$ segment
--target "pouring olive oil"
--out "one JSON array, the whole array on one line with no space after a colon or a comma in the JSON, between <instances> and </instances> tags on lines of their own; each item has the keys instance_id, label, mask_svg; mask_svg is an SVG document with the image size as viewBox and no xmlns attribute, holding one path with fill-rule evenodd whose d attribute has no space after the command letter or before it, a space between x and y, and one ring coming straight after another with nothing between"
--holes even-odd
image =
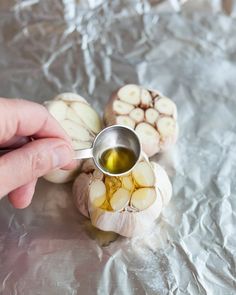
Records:
<instances>
[{"instance_id":1,"label":"pouring olive oil","mask_svg":"<svg viewBox=\"0 0 236 295\"><path fill-rule=\"evenodd\" d=\"M119 146L121 147L111 148L108 149L103 152L99 161L101 166L105 168L103 169L110 173L117 174L123 173L129 170L134 166L136 162L136 158L135 153L131 150L125 147Z\"/></svg>"}]
</instances>

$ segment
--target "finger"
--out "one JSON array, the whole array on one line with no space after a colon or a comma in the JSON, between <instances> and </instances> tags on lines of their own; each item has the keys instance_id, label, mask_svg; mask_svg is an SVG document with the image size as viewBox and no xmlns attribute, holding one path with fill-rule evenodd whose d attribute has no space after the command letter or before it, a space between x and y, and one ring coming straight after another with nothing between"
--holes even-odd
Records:
<instances>
[{"instance_id":1,"label":"finger","mask_svg":"<svg viewBox=\"0 0 236 295\"><path fill-rule=\"evenodd\" d=\"M33 102L24 100L16 99L8 99L0 98L0 127L1 125L0 134L0 144L5 142L9 140L14 136L33 136L36 138L43 138L47 137L54 138L61 138L65 140L69 143L71 143L70 139L63 129L59 124L49 113L43 106Z\"/></svg>"},{"instance_id":2,"label":"finger","mask_svg":"<svg viewBox=\"0 0 236 295\"><path fill-rule=\"evenodd\" d=\"M3 148L16 148L20 147L29 142L30 142L30 138L29 137L15 136L13 137L4 143L0 145L1 150Z\"/></svg>"},{"instance_id":3,"label":"finger","mask_svg":"<svg viewBox=\"0 0 236 295\"><path fill-rule=\"evenodd\" d=\"M15 208L22 209L27 207L31 203L35 189L35 188L37 181L38 180L33 180L33 181L16 189L9 193L8 198L9 200Z\"/></svg>"},{"instance_id":4,"label":"finger","mask_svg":"<svg viewBox=\"0 0 236 295\"><path fill-rule=\"evenodd\" d=\"M73 157L73 151L68 143L61 139L39 139L25 145L22 147L6 154L0 158L0 197L4 196L11 191L36 179L44 175L50 171L59 168L63 167L67 165L72 161Z\"/></svg>"}]
</instances>

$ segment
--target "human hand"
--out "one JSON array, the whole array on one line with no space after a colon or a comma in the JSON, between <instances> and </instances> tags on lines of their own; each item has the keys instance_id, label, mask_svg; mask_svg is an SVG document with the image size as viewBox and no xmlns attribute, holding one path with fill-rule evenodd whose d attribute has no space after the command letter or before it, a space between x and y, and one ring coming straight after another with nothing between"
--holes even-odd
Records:
<instances>
[{"instance_id":1,"label":"human hand","mask_svg":"<svg viewBox=\"0 0 236 295\"><path fill-rule=\"evenodd\" d=\"M0 199L7 194L10 201L15 208L26 208L30 203L34 193L36 183L38 178L44 175L51 170L58 168L70 169L74 167L73 158L73 148L72 150L70 139L54 118L48 112L43 106L33 102L17 99L8 99L0 98L0 149L4 149L19 145L23 145L22 146L0 157ZM27 142L27 137L33 138L33 141Z\"/></svg>"}]
</instances>

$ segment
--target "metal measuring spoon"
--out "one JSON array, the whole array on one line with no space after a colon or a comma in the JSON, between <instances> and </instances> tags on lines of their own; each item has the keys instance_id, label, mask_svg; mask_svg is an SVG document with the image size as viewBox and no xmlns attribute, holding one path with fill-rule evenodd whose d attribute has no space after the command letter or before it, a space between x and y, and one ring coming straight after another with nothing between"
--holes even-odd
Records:
<instances>
[{"instance_id":1,"label":"metal measuring spoon","mask_svg":"<svg viewBox=\"0 0 236 295\"><path fill-rule=\"evenodd\" d=\"M75 159L93 158L94 162L98 169L102 171L105 174L112 176L120 176L129 173L133 168L136 164L140 158L141 154L141 144L139 139L135 131L128 127L121 125L113 125L102 130L95 138L92 146L90 149L86 149L75 151ZM133 160L133 164L126 170L119 173L113 173L109 171L102 165L101 160L103 154L106 150L111 149L116 149L118 148L124 148L132 152L134 157Z\"/></svg>"}]
</instances>

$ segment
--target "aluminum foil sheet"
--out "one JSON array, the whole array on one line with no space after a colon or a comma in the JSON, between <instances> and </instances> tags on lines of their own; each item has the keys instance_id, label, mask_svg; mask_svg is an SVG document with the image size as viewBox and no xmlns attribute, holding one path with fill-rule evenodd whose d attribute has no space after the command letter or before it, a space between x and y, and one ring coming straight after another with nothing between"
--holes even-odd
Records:
<instances>
[{"instance_id":1,"label":"aluminum foil sheet","mask_svg":"<svg viewBox=\"0 0 236 295\"><path fill-rule=\"evenodd\" d=\"M94 229L87 220L78 213L72 202L71 185L54 185L41 180L38 184L32 205L25 210L17 210L11 207L6 198L0 201L0 295L26 295L47 294L54 295L95 294L130 295L198 294L231 295L236 294L236 120L236 6L234 1L224 0L200 1L116 0L112 1L92 0L0 0L0 95L6 97L20 97L41 102L65 91L76 91L85 97L102 113L103 107L111 92L121 85L131 82L158 89L175 100L179 111L180 137L177 145L173 150L154 158L167 169L172 181L174 190L173 198L151 230L142 236L130 240Z\"/></svg>"}]
</instances>

